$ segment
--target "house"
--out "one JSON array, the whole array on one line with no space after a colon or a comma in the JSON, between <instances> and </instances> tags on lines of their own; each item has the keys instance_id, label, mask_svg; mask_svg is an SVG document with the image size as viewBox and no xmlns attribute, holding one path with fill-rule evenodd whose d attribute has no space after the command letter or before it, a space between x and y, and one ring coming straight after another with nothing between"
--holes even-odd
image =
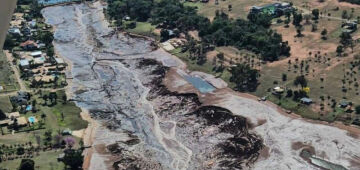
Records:
<instances>
[{"instance_id":1,"label":"house","mask_svg":"<svg viewBox=\"0 0 360 170\"><path fill-rule=\"evenodd\" d=\"M55 77L51 75L52 76L37 76L33 79L35 79L35 81L40 82L41 81L45 83L50 83L54 81L55 81Z\"/></svg>"},{"instance_id":2,"label":"house","mask_svg":"<svg viewBox=\"0 0 360 170\"><path fill-rule=\"evenodd\" d=\"M35 58L36 57L41 57L42 56L42 52L40 51L34 51L36 52L32 52L30 55Z\"/></svg>"},{"instance_id":3,"label":"house","mask_svg":"<svg viewBox=\"0 0 360 170\"><path fill-rule=\"evenodd\" d=\"M313 103L312 99L304 97L305 98L301 98L300 101L301 103L309 105Z\"/></svg>"},{"instance_id":4,"label":"house","mask_svg":"<svg viewBox=\"0 0 360 170\"><path fill-rule=\"evenodd\" d=\"M275 3L273 4L269 4L261 7L257 6L253 6L250 10L250 13L253 14L260 14L258 13L270 15L275 17L279 17L283 15L287 11L291 12L295 10L294 9L290 3Z\"/></svg>"},{"instance_id":5,"label":"house","mask_svg":"<svg viewBox=\"0 0 360 170\"><path fill-rule=\"evenodd\" d=\"M28 24L30 27L31 28L35 28L37 23L36 24L36 20L33 19L32 21L28 22Z\"/></svg>"},{"instance_id":6,"label":"house","mask_svg":"<svg viewBox=\"0 0 360 170\"><path fill-rule=\"evenodd\" d=\"M65 157L65 153L62 153L58 155L57 160L59 162L63 161L64 157Z\"/></svg>"},{"instance_id":7,"label":"house","mask_svg":"<svg viewBox=\"0 0 360 170\"><path fill-rule=\"evenodd\" d=\"M343 100L339 103L339 107L344 108L345 108L351 104L347 101Z\"/></svg>"},{"instance_id":8,"label":"house","mask_svg":"<svg viewBox=\"0 0 360 170\"><path fill-rule=\"evenodd\" d=\"M20 44L20 46L25 50L34 50L38 48L38 46L34 41L30 40L27 41Z\"/></svg>"},{"instance_id":9,"label":"house","mask_svg":"<svg viewBox=\"0 0 360 170\"><path fill-rule=\"evenodd\" d=\"M28 60L26 59L21 59L20 62L20 66L22 69L26 69L30 67L30 64Z\"/></svg>"},{"instance_id":10,"label":"house","mask_svg":"<svg viewBox=\"0 0 360 170\"><path fill-rule=\"evenodd\" d=\"M14 120L12 119L19 118L20 117L20 113L18 112L11 112L13 113L8 113L7 115L8 119Z\"/></svg>"},{"instance_id":11,"label":"house","mask_svg":"<svg viewBox=\"0 0 360 170\"><path fill-rule=\"evenodd\" d=\"M19 28L15 27L11 28L7 31L11 34L14 35L19 35L20 37L21 33L21 32Z\"/></svg>"},{"instance_id":12,"label":"house","mask_svg":"<svg viewBox=\"0 0 360 170\"><path fill-rule=\"evenodd\" d=\"M62 131L62 135L65 135L63 136L67 135L71 135L72 133L73 132L69 129L66 129Z\"/></svg>"},{"instance_id":13,"label":"house","mask_svg":"<svg viewBox=\"0 0 360 170\"><path fill-rule=\"evenodd\" d=\"M11 122L11 120L7 119L5 120L0 121L0 127L3 127L8 126Z\"/></svg>"},{"instance_id":14,"label":"house","mask_svg":"<svg viewBox=\"0 0 360 170\"><path fill-rule=\"evenodd\" d=\"M341 25L341 27L343 32L353 33L354 32L357 30L357 23L353 21L349 21L344 23Z\"/></svg>"},{"instance_id":15,"label":"house","mask_svg":"<svg viewBox=\"0 0 360 170\"><path fill-rule=\"evenodd\" d=\"M24 92L20 91L17 96L12 96L11 95L10 100L13 104L22 105L26 105L28 101L30 98L30 94L28 92Z\"/></svg>"},{"instance_id":16,"label":"house","mask_svg":"<svg viewBox=\"0 0 360 170\"><path fill-rule=\"evenodd\" d=\"M273 92L279 93L283 93L285 90L282 88L278 86L273 89L275 91Z\"/></svg>"},{"instance_id":17,"label":"house","mask_svg":"<svg viewBox=\"0 0 360 170\"><path fill-rule=\"evenodd\" d=\"M31 36L32 34L32 30L30 28L26 27L21 30L24 35L27 36Z\"/></svg>"},{"instance_id":18,"label":"house","mask_svg":"<svg viewBox=\"0 0 360 170\"><path fill-rule=\"evenodd\" d=\"M55 58L56 64L61 65L66 65L65 61L61 58Z\"/></svg>"},{"instance_id":19,"label":"house","mask_svg":"<svg viewBox=\"0 0 360 170\"><path fill-rule=\"evenodd\" d=\"M17 121L18 126L26 126L27 124L28 123L26 118L24 117L20 117L16 119Z\"/></svg>"},{"instance_id":20,"label":"house","mask_svg":"<svg viewBox=\"0 0 360 170\"><path fill-rule=\"evenodd\" d=\"M45 62L45 57L36 57L38 58L34 58L34 64L37 65L43 65Z\"/></svg>"}]
</instances>

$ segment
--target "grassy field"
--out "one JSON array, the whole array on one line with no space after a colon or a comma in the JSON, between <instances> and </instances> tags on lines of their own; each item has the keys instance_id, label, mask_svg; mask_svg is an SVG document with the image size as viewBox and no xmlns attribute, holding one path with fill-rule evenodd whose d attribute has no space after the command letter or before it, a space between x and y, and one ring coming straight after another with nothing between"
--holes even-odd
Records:
<instances>
[{"instance_id":1,"label":"grassy field","mask_svg":"<svg viewBox=\"0 0 360 170\"><path fill-rule=\"evenodd\" d=\"M341 120L347 123L351 122L357 116L353 113L345 113L343 109L337 107L331 108L332 100L338 103L342 100L352 101L356 105L360 104L359 90L355 84L359 82L360 77L357 68L351 68L354 55L360 52L359 45L355 45L353 54L349 48L346 51L348 57L338 57L335 51L340 39L342 21L340 19L344 10L355 19L360 15L360 6L346 3L340 3L336 0L328 0L323 3L321 3L316 0L290 0L298 10L311 15L311 10L317 8L325 16L338 17L336 18L327 18L321 17L318 22L316 31L312 31L312 24L315 22L311 20L307 23L303 21L303 36L299 38L294 36L297 34L296 29L290 22L290 28L284 28L285 24L281 23L273 24L270 28L282 34L283 40L288 42L291 47L291 57L276 62L263 64L257 55L247 51L237 49L233 47L218 47L208 55L208 63L201 66L197 65L194 61L188 61L187 57L179 56L189 65L189 69L202 71L213 74L211 60L217 53L222 52L225 56L225 61L229 65L237 62L246 63L259 70L261 74L257 91L251 94L261 97L264 96L269 96L269 100L280 105L284 108L290 110L308 118L328 121ZM267 4L277 2L270 0L256 0L252 1L242 0L234 0L218 1L219 5L215 5L215 0L210 0L209 3L194 3L188 2L184 5L198 7L198 13L211 19L214 17L216 10L221 10L228 14L231 18L246 18L251 6L262 6ZM309 97L316 103L310 106L302 105L289 98L282 97L281 99L275 96L271 95L271 89L277 86L281 86L289 89L296 90L300 88L293 85L294 79L300 75L305 75L308 80L310 89ZM327 39L323 40L321 34L322 29L327 29ZM358 30L351 35L356 39L360 37L360 32ZM286 74L287 80L283 81L281 77ZM227 9L229 5L232 5L232 10ZM282 21L286 18L281 17Z\"/></svg>"},{"instance_id":2,"label":"grassy field","mask_svg":"<svg viewBox=\"0 0 360 170\"><path fill-rule=\"evenodd\" d=\"M155 28L156 29L154 25L150 25L152 24L148 22L136 22L136 27L133 29L126 29L126 31L131 33L147 36L153 37L157 37L160 35L156 35L154 32Z\"/></svg>"},{"instance_id":3,"label":"grassy field","mask_svg":"<svg viewBox=\"0 0 360 170\"><path fill-rule=\"evenodd\" d=\"M231 88L233 85L234 84L230 82L230 77L231 75L229 71L225 69L222 73L220 72L215 72L214 70L214 66L211 62L210 60L207 60L205 64L199 65L196 62L196 60L192 60L188 58L188 52L182 53L181 52L181 48L177 48L177 49L170 51L170 53L178 57L187 64L187 69L191 70L192 71L197 71L204 72L210 74L216 75L217 77L221 78L228 83Z\"/></svg>"},{"instance_id":4,"label":"grassy field","mask_svg":"<svg viewBox=\"0 0 360 170\"><path fill-rule=\"evenodd\" d=\"M45 152L40 152L40 155L33 158L32 158L35 162L35 169L38 170L63 170L65 166L64 165L62 162L58 162L57 160L57 156L62 153L64 152L62 151L49 151ZM17 160L13 160L0 163L0 167L2 168L6 168L9 170L14 170L18 168L20 164L21 160L22 159L15 159Z\"/></svg>"},{"instance_id":5,"label":"grassy field","mask_svg":"<svg viewBox=\"0 0 360 170\"><path fill-rule=\"evenodd\" d=\"M5 55L1 50L0 53L0 86L3 86L4 90L0 90L0 94L2 92L8 92L15 91L18 89L18 85L15 78L12 70L9 63L8 62Z\"/></svg>"},{"instance_id":6,"label":"grassy field","mask_svg":"<svg viewBox=\"0 0 360 170\"><path fill-rule=\"evenodd\" d=\"M10 100L8 96L0 96L0 109L6 113L7 113L11 112L12 108L12 106Z\"/></svg>"}]
</instances>

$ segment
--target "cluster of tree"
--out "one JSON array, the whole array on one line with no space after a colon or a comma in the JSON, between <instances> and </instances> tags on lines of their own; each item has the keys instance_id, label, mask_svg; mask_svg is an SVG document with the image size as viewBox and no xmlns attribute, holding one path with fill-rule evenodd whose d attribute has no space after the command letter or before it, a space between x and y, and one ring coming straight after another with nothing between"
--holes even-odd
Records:
<instances>
[{"instance_id":1,"label":"cluster of tree","mask_svg":"<svg viewBox=\"0 0 360 170\"><path fill-rule=\"evenodd\" d=\"M274 61L278 60L280 56L290 56L290 48L287 42L282 42L282 36L274 31L267 28L270 21L270 17L262 14L257 14L257 16L253 16L254 14L248 15L251 21L247 21L242 19L233 20L228 18L228 16L222 12L217 14L213 21L208 26L199 28L199 36L201 36L204 42L206 42L220 46L224 46L231 45L236 47L239 49L246 49L261 55L263 60L270 61Z\"/></svg>"},{"instance_id":2,"label":"cluster of tree","mask_svg":"<svg viewBox=\"0 0 360 170\"><path fill-rule=\"evenodd\" d=\"M234 67L232 67L230 71L232 75L231 74L230 81L236 84L236 89L243 92L246 91L255 91L259 83L258 84L258 79L260 76L259 70L253 69L248 65L242 64L238 64Z\"/></svg>"},{"instance_id":3,"label":"cluster of tree","mask_svg":"<svg viewBox=\"0 0 360 170\"><path fill-rule=\"evenodd\" d=\"M355 4L360 4L360 0L339 0L339 2L347 2Z\"/></svg>"},{"instance_id":4,"label":"cluster of tree","mask_svg":"<svg viewBox=\"0 0 360 170\"><path fill-rule=\"evenodd\" d=\"M115 19L117 24L122 25L122 21L125 16L128 16L132 19L142 21L149 21L156 25L158 25L164 29L177 29L181 32L186 32L190 30L199 30L199 36L203 38L204 43L208 43L220 46L233 45L240 49L246 49L261 54L263 60L270 61L278 60L280 56L290 56L290 48L287 42L283 42L281 35L269 29L272 17L262 14L249 14L249 21L241 19L233 20L228 18L227 14L223 12L217 11L216 16L213 22L206 18L197 14L196 8L182 5L184 4L177 0L163 0L159 1L145 0L108 0L109 6L107 12L111 19ZM169 35L164 31L162 31L163 39L164 41Z\"/></svg>"}]
</instances>

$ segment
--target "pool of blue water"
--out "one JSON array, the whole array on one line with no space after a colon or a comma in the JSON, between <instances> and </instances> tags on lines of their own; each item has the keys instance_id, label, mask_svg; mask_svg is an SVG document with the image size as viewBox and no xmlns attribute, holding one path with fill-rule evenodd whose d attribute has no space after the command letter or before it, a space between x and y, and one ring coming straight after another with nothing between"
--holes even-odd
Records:
<instances>
[{"instance_id":1,"label":"pool of blue water","mask_svg":"<svg viewBox=\"0 0 360 170\"><path fill-rule=\"evenodd\" d=\"M39 5L40 4L47 5L52 5L61 3L70 2L81 1L79 0L38 0Z\"/></svg>"},{"instance_id":2,"label":"pool of blue water","mask_svg":"<svg viewBox=\"0 0 360 170\"><path fill-rule=\"evenodd\" d=\"M215 87L210 84L202 79L198 77L188 76L184 76L185 79L189 82L202 93L207 93L211 92L215 90Z\"/></svg>"},{"instance_id":3,"label":"pool of blue water","mask_svg":"<svg viewBox=\"0 0 360 170\"><path fill-rule=\"evenodd\" d=\"M35 122L35 118L33 117L29 117L28 119L30 123L34 123Z\"/></svg>"}]
</instances>

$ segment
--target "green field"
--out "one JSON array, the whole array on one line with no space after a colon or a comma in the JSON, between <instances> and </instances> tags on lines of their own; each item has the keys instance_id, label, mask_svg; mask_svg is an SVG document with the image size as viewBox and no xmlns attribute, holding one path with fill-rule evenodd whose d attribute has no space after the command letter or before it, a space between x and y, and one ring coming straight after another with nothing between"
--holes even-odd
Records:
<instances>
[{"instance_id":1,"label":"green field","mask_svg":"<svg viewBox=\"0 0 360 170\"><path fill-rule=\"evenodd\" d=\"M0 110L1 110L6 113L11 112L12 110L12 106L10 100L8 96L0 96Z\"/></svg>"},{"instance_id":2,"label":"green field","mask_svg":"<svg viewBox=\"0 0 360 170\"><path fill-rule=\"evenodd\" d=\"M133 29L126 29L126 31L132 33L146 36L155 37L159 36L154 34L155 26L148 22L136 22L136 27Z\"/></svg>"},{"instance_id":3,"label":"green field","mask_svg":"<svg viewBox=\"0 0 360 170\"><path fill-rule=\"evenodd\" d=\"M62 162L58 162L57 159L58 155L64 152L62 151L49 151L45 152L40 152L40 155L33 158L31 159L35 161L35 169L38 170L62 170L64 169L64 165ZM0 163L0 167L3 168L5 168L9 170L15 170L19 167L21 160L22 159L15 159L17 160L13 160L7 161Z\"/></svg>"},{"instance_id":4,"label":"green field","mask_svg":"<svg viewBox=\"0 0 360 170\"><path fill-rule=\"evenodd\" d=\"M18 85L14 76L13 70L11 69L10 65L7 60L5 55L1 50L0 55L0 86L3 86L4 90L0 90L0 94L2 92L8 92L15 91L18 89Z\"/></svg>"}]
</instances>

